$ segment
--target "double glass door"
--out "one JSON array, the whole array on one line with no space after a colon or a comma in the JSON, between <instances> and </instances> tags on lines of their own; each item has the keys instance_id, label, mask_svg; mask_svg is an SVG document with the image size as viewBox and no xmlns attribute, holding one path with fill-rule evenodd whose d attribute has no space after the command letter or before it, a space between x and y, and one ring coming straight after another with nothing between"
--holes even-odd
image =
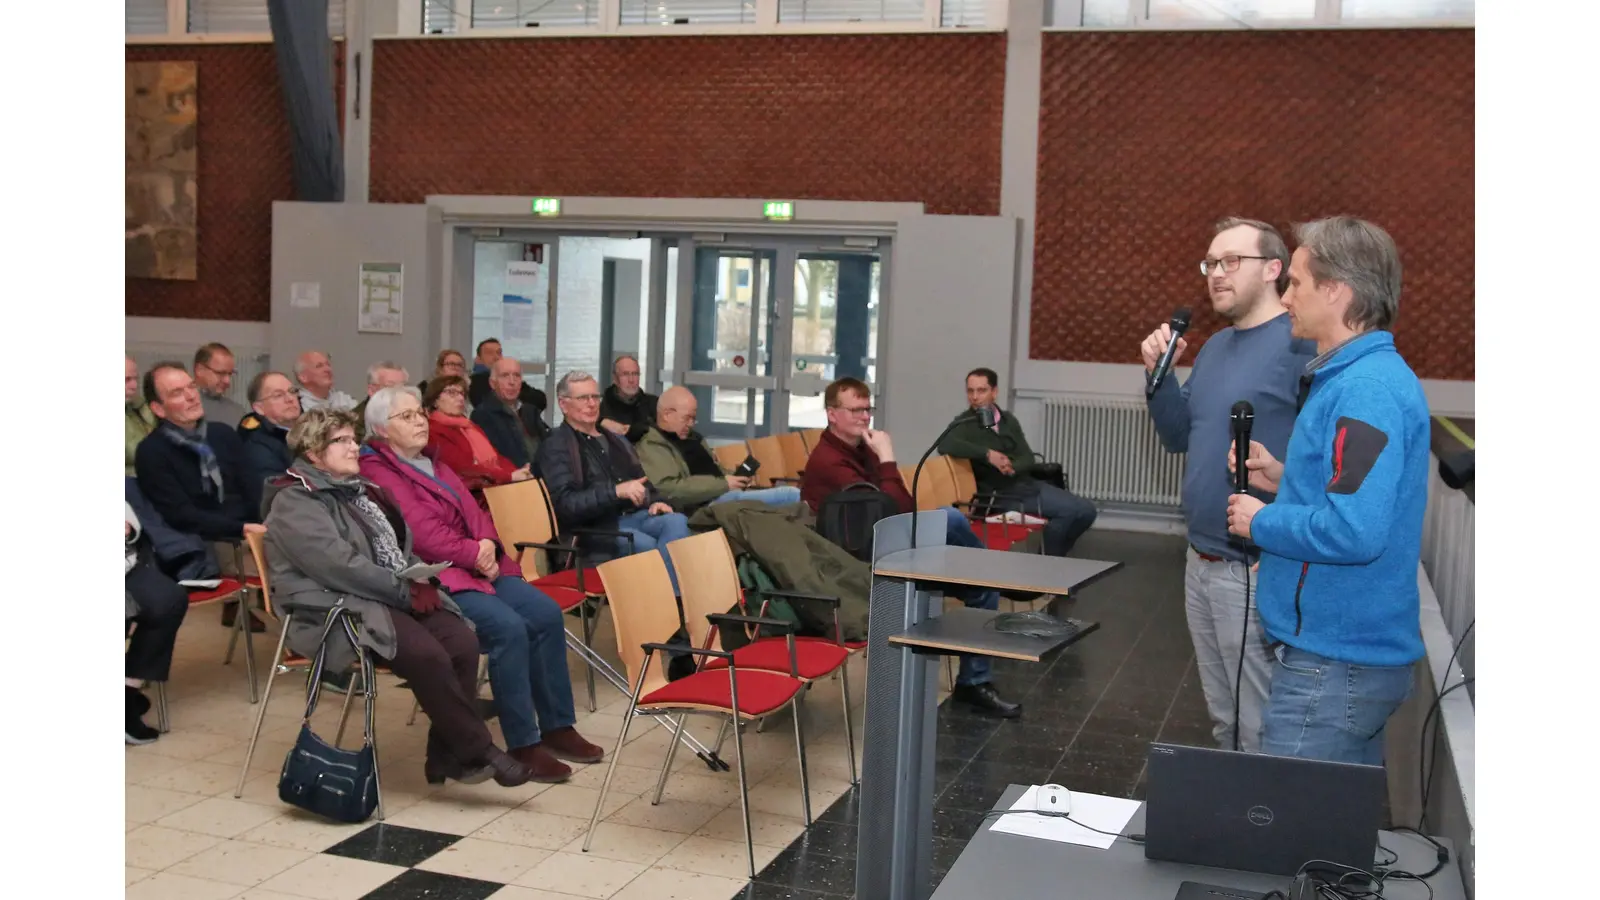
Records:
<instances>
[{"instance_id":1,"label":"double glass door","mask_svg":"<svg viewBox=\"0 0 1600 900\"><path fill-rule=\"evenodd\" d=\"M699 401L699 431L712 440L740 440L797 429L827 427L822 392L836 378L852 376L875 388L880 298L885 295L887 242L856 238L849 247L814 241L729 241L706 243L690 240L679 243L679 259L693 262L678 267L678 297L689 299L677 316L677 367L672 379L693 389Z\"/></svg>"}]
</instances>

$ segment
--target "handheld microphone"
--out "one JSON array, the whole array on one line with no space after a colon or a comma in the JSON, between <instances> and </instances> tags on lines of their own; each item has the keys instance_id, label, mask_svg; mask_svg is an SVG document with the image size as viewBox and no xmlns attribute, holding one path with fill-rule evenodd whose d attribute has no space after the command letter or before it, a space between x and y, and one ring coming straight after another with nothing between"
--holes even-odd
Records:
<instances>
[{"instance_id":1,"label":"handheld microphone","mask_svg":"<svg viewBox=\"0 0 1600 900\"><path fill-rule=\"evenodd\" d=\"M996 414L993 407L986 407L987 412L969 408L965 415L956 417L939 435L921 456L914 472L911 488L912 510L913 518L910 536L910 549L915 549L917 545L917 524L918 520L917 497L918 486L921 472L926 461L937 447L938 443L952 430L966 421L969 416L976 419L987 428L993 426L990 417Z\"/></svg>"},{"instance_id":2,"label":"handheld microphone","mask_svg":"<svg viewBox=\"0 0 1600 900\"><path fill-rule=\"evenodd\" d=\"M1253 424L1253 406L1247 401L1242 400L1233 405L1230 415L1235 454L1234 493L1241 494L1248 492L1248 470L1245 464L1249 457L1249 449Z\"/></svg>"},{"instance_id":3,"label":"handheld microphone","mask_svg":"<svg viewBox=\"0 0 1600 900\"><path fill-rule=\"evenodd\" d=\"M1169 322L1171 337L1169 343L1147 381L1146 396L1151 398L1170 371L1179 340L1189 327L1191 320L1191 310L1186 307L1176 309Z\"/></svg>"}]
</instances>

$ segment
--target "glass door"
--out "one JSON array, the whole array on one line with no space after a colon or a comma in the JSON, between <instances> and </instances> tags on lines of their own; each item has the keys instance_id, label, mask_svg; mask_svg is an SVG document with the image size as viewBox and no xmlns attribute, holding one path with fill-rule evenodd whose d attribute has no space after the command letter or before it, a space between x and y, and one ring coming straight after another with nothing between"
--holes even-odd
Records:
<instances>
[{"instance_id":1,"label":"glass door","mask_svg":"<svg viewBox=\"0 0 1600 900\"><path fill-rule=\"evenodd\" d=\"M524 238L479 240L474 243L472 346L461 349L470 359L482 340L499 340L503 355L520 361L525 383L553 395L553 375L549 361L556 357L557 311L555 300L558 246L555 240L531 234ZM546 419L552 414L547 408Z\"/></svg>"},{"instance_id":2,"label":"glass door","mask_svg":"<svg viewBox=\"0 0 1600 900\"><path fill-rule=\"evenodd\" d=\"M696 246L693 269L679 276L693 278L691 313L680 328L688 332L687 365L680 380L696 394L700 407L697 429L710 439L740 440L766 433L773 416L773 393L778 385L771 368L774 337L774 298L777 287L776 251L765 249L742 249Z\"/></svg>"},{"instance_id":3,"label":"glass door","mask_svg":"<svg viewBox=\"0 0 1600 900\"><path fill-rule=\"evenodd\" d=\"M823 392L828 384L841 377L854 377L866 383L877 397L876 354L883 265L878 253L847 253L800 250L789 263L794 286L788 312L791 333L784 385L787 396L787 427L791 429L826 428Z\"/></svg>"}]
</instances>

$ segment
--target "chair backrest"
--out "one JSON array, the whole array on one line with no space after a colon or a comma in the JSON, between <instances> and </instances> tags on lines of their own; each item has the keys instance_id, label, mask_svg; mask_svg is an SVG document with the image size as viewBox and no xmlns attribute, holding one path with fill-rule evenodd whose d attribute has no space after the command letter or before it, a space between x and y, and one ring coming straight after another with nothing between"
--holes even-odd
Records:
<instances>
[{"instance_id":1,"label":"chair backrest","mask_svg":"<svg viewBox=\"0 0 1600 900\"><path fill-rule=\"evenodd\" d=\"M245 539L260 579L263 598L263 604L266 612L276 618L277 614L274 609L271 596L270 577L266 563L265 540L265 532L253 532L245 533Z\"/></svg>"},{"instance_id":2,"label":"chair backrest","mask_svg":"<svg viewBox=\"0 0 1600 900\"><path fill-rule=\"evenodd\" d=\"M777 436L784 462L784 476L788 478L800 478L810 454L799 432L784 432Z\"/></svg>"},{"instance_id":3,"label":"chair backrest","mask_svg":"<svg viewBox=\"0 0 1600 900\"><path fill-rule=\"evenodd\" d=\"M950 465L949 457L939 455L929 459L923 468L922 479L918 492L919 506L924 509L939 508L952 505L962 500L957 489L954 473ZM924 507L920 501L924 495L928 496L933 505Z\"/></svg>"},{"instance_id":4,"label":"chair backrest","mask_svg":"<svg viewBox=\"0 0 1600 900\"><path fill-rule=\"evenodd\" d=\"M955 483L956 496L962 502L969 502L974 498L977 492L977 488L974 471L970 460L963 458L949 457L948 460Z\"/></svg>"},{"instance_id":5,"label":"chair backrest","mask_svg":"<svg viewBox=\"0 0 1600 900\"><path fill-rule=\"evenodd\" d=\"M915 481L916 468L914 464L900 466L902 480L908 493L913 490L913 485L916 485L917 511L927 511L937 509L944 505L936 495L936 491L930 486L930 470L937 458L932 458L924 466L920 482Z\"/></svg>"},{"instance_id":6,"label":"chair backrest","mask_svg":"<svg viewBox=\"0 0 1600 900\"><path fill-rule=\"evenodd\" d=\"M777 437L768 435L748 442L749 453L761 463L755 478L754 487L772 487L774 477L786 477L787 469L782 446Z\"/></svg>"},{"instance_id":7,"label":"chair backrest","mask_svg":"<svg viewBox=\"0 0 1600 900\"><path fill-rule=\"evenodd\" d=\"M723 530L717 529L673 541L665 545L677 574L686 626L692 644L697 647L704 647L712 626L706 617L710 614L726 613L739 602L741 587L736 562Z\"/></svg>"},{"instance_id":8,"label":"chair backrest","mask_svg":"<svg viewBox=\"0 0 1600 900\"><path fill-rule=\"evenodd\" d=\"M644 681L643 693L647 694L668 682L664 654L657 653L649 672L644 671L645 652L641 645L652 642L665 643L675 635L680 627L678 610L666 565L660 553L648 552L621 557L598 565L597 569L611 608L619 656L627 672L630 689L638 687L642 677Z\"/></svg>"},{"instance_id":9,"label":"chair backrest","mask_svg":"<svg viewBox=\"0 0 1600 900\"><path fill-rule=\"evenodd\" d=\"M802 430L800 434L804 442L808 454L814 450L820 442L824 429L815 428Z\"/></svg>"},{"instance_id":10,"label":"chair backrest","mask_svg":"<svg viewBox=\"0 0 1600 900\"><path fill-rule=\"evenodd\" d=\"M541 479L529 479L523 481L488 487L483 492L497 533L507 554L517 558L526 573L534 573L533 557L538 551L531 549L521 554L514 553L515 543L522 542L554 543L557 535L551 515L545 487Z\"/></svg>"},{"instance_id":11,"label":"chair backrest","mask_svg":"<svg viewBox=\"0 0 1600 900\"><path fill-rule=\"evenodd\" d=\"M743 462L750 453L745 442L740 441L732 443L715 446L712 451L715 458L725 472L731 472Z\"/></svg>"}]
</instances>

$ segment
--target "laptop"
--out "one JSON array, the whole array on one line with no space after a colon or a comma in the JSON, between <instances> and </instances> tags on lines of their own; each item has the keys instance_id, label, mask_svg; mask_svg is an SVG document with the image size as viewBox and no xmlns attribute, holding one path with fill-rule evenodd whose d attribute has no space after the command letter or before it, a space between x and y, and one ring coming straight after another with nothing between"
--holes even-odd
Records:
<instances>
[{"instance_id":1,"label":"laptop","mask_svg":"<svg viewBox=\"0 0 1600 900\"><path fill-rule=\"evenodd\" d=\"M1239 889L1190 881L1186 881L1181 884L1175 900L1266 900L1268 895L1263 892Z\"/></svg>"},{"instance_id":2,"label":"laptop","mask_svg":"<svg viewBox=\"0 0 1600 900\"><path fill-rule=\"evenodd\" d=\"M1144 854L1149 859L1270 874L1295 875L1307 861L1322 860L1369 869L1374 862L1387 784L1383 767L1280 757L1152 742L1148 757Z\"/></svg>"}]
</instances>

